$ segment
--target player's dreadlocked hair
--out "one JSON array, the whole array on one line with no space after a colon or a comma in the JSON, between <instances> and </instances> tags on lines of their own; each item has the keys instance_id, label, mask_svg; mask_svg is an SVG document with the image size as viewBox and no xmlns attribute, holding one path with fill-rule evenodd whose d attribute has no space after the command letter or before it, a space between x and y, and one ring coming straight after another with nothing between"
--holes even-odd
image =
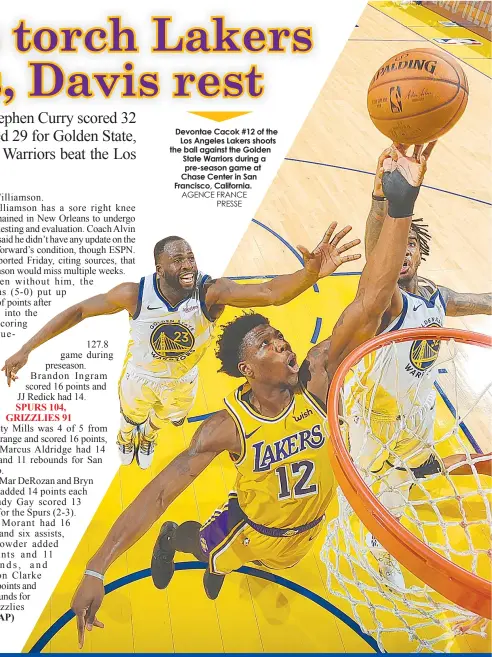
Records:
<instances>
[{"instance_id":1,"label":"player's dreadlocked hair","mask_svg":"<svg viewBox=\"0 0 492 657\"><path fill-rule=\"evenodd\" d=\"M270 325L269 320L261 314L250 312L242 315L225 325L222 333L219 337L217 343L216 355L221 363L221 367L218 371L223 372L233 377L241 377L242 375L238 368L238 364L242 359L242 353L243 341L246 335L253 329L263 324Z\"/></svg>"},{"instance_id":2,"label":"player's dreadlocked hair","mask_svg":"<svg viewBox=\"0 0 492 657\"><path fill-rule=\"evenodd\" d=\"M412 219L411 226L411 230L416 234L418 242L422 260L426 260L425 256L428 256L430 252L430 248L429 243L431 236L428 230L429 226L427 224L423 224L423 218Z\"/></svg>"}]
</instances>

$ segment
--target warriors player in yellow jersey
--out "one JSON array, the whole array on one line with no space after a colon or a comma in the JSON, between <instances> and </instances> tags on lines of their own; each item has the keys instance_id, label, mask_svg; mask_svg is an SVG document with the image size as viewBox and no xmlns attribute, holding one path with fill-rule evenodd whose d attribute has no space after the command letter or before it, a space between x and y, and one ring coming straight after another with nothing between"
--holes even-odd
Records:
<instances>
[{"instance_id":1,"label":"warriors player in yellow jersey","mask_svg":"<svg viewBox=\"0 0 492 657\"><path fill-rule=\"evenodd\" d=\"M340 362L353 348L374 335L391 300L404 257L414 203L420 188L408 183L398 169L384 175L385 194L389 202L389 214L384 223L379 240L362 273L356 298L342 314L329 339L312 348L300 367L287 339L261 315L253 314L240 317L225 327L217 352L222 371L247 380L235 393L226 399L226 408L205 420L195 434L190 445L153 479L117 520L101 547L90 560L71 605L77 617L79 644L83 644L85 627L103 626L95 616L104 596L103 580L106 569L153 525L168 507L221 452L228 451L237 467L235 492L224 507L202 526L193 520L179 526L169 521L164 523L153 554L152 571L155 584L162 589L167 586L173 574L175 550L191 553L208 564L204 577L205 592L212 599L218 595L225 575L248 561L259 562L270 568L289 568L308 552L313 540L321 530L325 510L334 493L335 482L328 456L324 404L332 376ZM426 168L422 160L421 179Z\"/></svg>"}]
</instances>

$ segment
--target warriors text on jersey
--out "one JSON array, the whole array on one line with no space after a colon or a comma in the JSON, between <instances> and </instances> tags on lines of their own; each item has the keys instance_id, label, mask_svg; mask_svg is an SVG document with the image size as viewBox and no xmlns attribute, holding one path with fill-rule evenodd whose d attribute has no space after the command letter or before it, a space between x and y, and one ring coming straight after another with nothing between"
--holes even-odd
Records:
<instances>
[{"instance_id":1,"label":"warriors text on jersey","mask_svg":"<svg viewBox=\"0 0 492 657\"><path fill-rule=\"evenodd\" d=\"M291 403L280 415L274 418L265 417L256 412L248 402L250 386L246 383L225 399L226 407L236 424L242 447L241 452L234 461L238 472L235 486L240 507L247 517L259 525L278 528L294 528L312 522L323 515L335 490L335 479L329 460L324 427L326 417L310 394L303 389L294 394Z\"/></svg>"},{"instance_id":2,"label":"warriors text on jersey","mask_svg":"<svg viewBox=\"0 0 492 657\"><path fill-rule=\"evenodd\" d=\"M213 328L213 323L209 317L204 302L203 285L209 277L198 273L196 286L189 296L173 307L163 296L158 287L158 276L154 273L141 279L140 284L137 308L134 316L130 318L130 340L126 356L127 369L151 379L177 379L182 377L194 367L202 357L211 341Z\"/></svg>"}]
</instances>

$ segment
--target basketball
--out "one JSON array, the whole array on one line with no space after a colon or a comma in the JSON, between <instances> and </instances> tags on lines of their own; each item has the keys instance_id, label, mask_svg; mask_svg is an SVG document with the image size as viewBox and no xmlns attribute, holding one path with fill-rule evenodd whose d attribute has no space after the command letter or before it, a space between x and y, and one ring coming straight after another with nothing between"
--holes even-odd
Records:
<instances>
[{"instance_id":1,"label":"basketball","mask_svg":"<svg viewBox=\"0 0 492 657\"><path fill-rule=\"evenodd\" d=\"M368 91L367 104L370 117L377 129L394 142L408 144L422 144L439 138L451 129L461 117L466 107L468 99L468 83L465 73L456 59L444 51L425 48L419 48L401 52L388 60L380 67L371 80Z\"/></svg>"}]
</instances>

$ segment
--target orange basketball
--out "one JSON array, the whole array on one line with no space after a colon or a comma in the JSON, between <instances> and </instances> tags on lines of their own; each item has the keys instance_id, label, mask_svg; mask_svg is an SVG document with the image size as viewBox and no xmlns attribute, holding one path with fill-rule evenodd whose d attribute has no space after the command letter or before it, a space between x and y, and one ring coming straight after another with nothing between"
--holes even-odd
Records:
<instances>
[{"instance_id":1,"label":"orange basketball","mask_svg":"<svg viewBox=\"0 0 492 657\"><path fill-rule=\"evenodd\" d=\"M468 98L468 83L465 73L456 59L444 51L425 48L419 48L401 52L391 58L382 65L371 80L368 91L367 104L370 117L377 129L394 142L408 144L419 144L434 140L442 136L453 127L462 115L466 107Z\"/></svg>"}]
</instances>

